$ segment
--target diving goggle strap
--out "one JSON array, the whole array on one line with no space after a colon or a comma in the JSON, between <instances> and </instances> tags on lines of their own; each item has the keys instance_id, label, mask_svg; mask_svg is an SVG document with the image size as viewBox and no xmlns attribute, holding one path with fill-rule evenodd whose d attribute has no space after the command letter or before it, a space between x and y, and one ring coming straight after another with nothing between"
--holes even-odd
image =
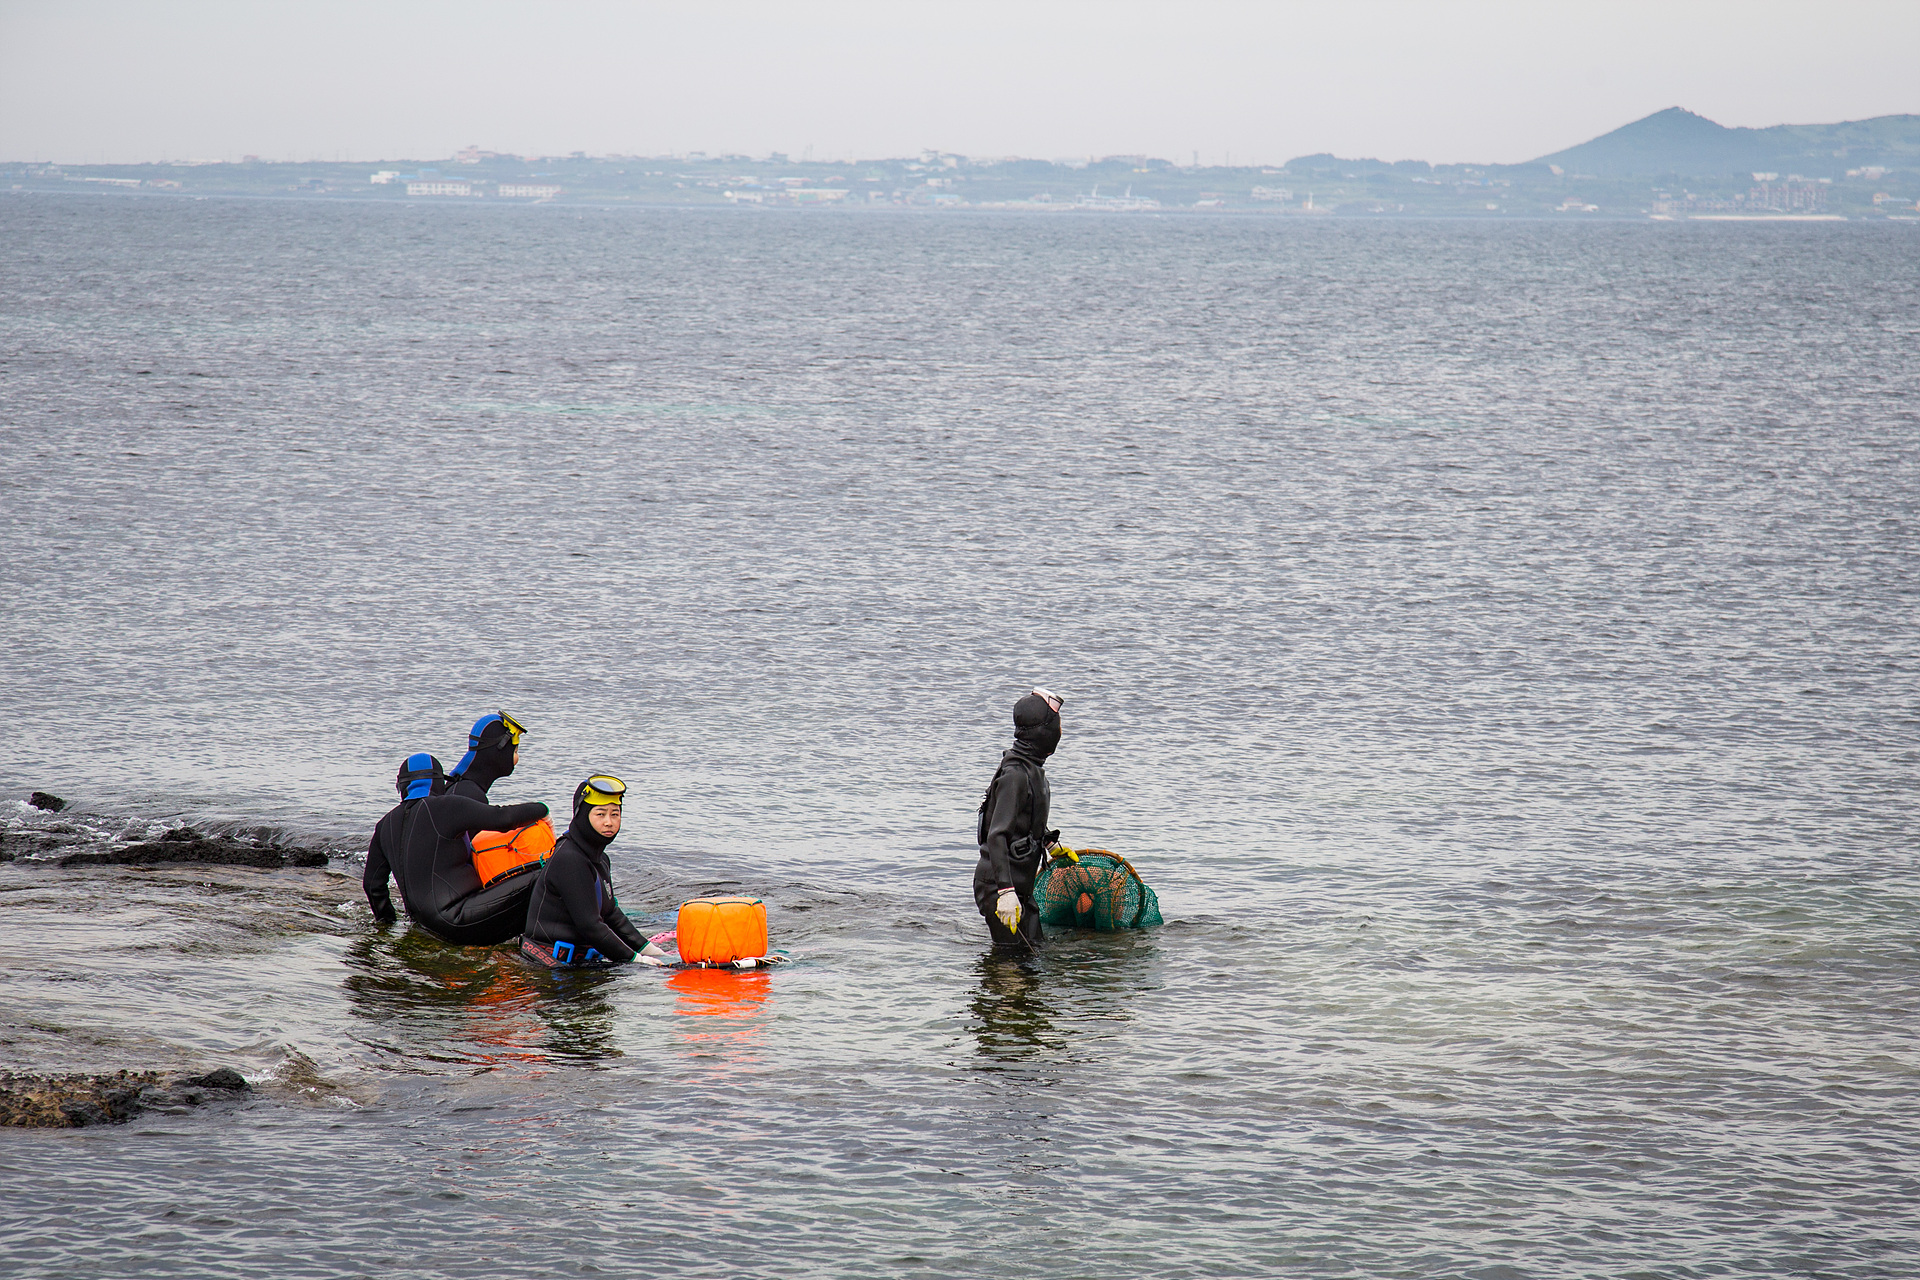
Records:
<instances>
[{"instance_id":1,"label":"diving goggle strap","mask_svg":"<svg viewBox=\"0 0 1920 1280\"><path fill-rule=\"evenodd\" d=\"M596 775L587 779L584 785L583 800L591 807L622 804L627 787L623 781L610 775Z\"/></svg>"},{"instance_id":2,"label":"diving goggle strap","mask_svg":"<svg viewBox=\"0 0 1920 1280\"><path fill-rule=\"evenodd\" d=\"M1054 713L1059 714L1064 704L1064 698L1036 685L1031 691L1034 695L1039 696L1045 701Z\"/></svg>"}]
</instances>

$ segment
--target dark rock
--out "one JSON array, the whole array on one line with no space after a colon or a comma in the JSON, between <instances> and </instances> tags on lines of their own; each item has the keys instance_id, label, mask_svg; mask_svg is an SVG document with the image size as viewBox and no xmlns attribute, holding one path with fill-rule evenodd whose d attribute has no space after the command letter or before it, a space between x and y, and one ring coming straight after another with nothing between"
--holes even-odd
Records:
<instances>
[{"instance_id":1,"label":"dark rock","mask_svg":"<svg viewBox=\"0 0 1920 1280\"><path fill-rule=\"evenodd\" d=\"M73 841L52 834L27 830L28 831L0 832L0 862L10 861L57 849L68 847Z\"/></svg>"},{"instance_id":2,"label":"dark rock","mask_svg":"<svg viewBox=\"0 0 1920 1280\"><path fill-rule=\"evenodd\" d=\"M64 810L67 806L67 802L60 798L49 793L34 791L29 798L29 804L35 808L47 811L58 812Z\"/></svg>"},{"instance_id":3,"label":"dark rock","mask_svg":"<svg viewBox=\"0 0 1920 1280\"><path fill-rule=\"evenodd\" d=\"M185 863L246 866L265 868L300 867L324 867L328 856L319 850L271 845L257 845L222 837L202 837L187 827L169 831L158 840L68 854L58 859L59 866L104 865L148 865L164 863Z\"/></svg>"},{"instance_id":4,"label":"dark rock","mask_svg":"<svg viewBox=\"0 0 1920 1280\"><path fill-rule=\"evenodd\" d=\"M175 1111L251 1089L239 1072L223 1067L200 1076L163 1077L157 1072L123 1072L95 1075L47 1075L0 1072L0 1126L47 1128L77 1127L124 1122L147 1110Z\"/></svg>"}]
</instances>

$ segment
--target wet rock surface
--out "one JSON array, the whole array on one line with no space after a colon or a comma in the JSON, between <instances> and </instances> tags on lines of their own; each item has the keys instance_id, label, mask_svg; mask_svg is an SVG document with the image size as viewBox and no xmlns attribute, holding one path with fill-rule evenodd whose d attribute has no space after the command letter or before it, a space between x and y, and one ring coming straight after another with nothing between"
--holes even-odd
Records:
<instances>
[{"instance_id":1,"label":"wet rock surface","mask_svg":"<svg viewBox=\"0 0 1920 1280\"><path fill-rule=\"evenodd\" d=\"M66 853L56 859L59 866L191 863L277 868L292 867L324 867L328 856L321 851L303 847L254 842L221 836L206 836L186 826L167 831L159 839Z\"/></svg>"},{"instance_id":2,"label":"wet rock surface","mask_svg":"<svg viewBox=\"0 0 1920 1280\"><path fill-rule=\"evenodd\" d=\"M0 863L47 854L80 843L85 835L70 828L50 827L36 830L16 830L0 832Z\"/></svg>"},{"instance_id":3,"label":"wet rock surface","mask_svg":"<svg viewBox=\"0 0 1920 1280\"><path fill-rule=\"evenodd\" d=\"M66 801L44 792L34 792L16 811L20 817L0 818L0 864L26 860L61 866L188 864L240 866L267 869L326 867L329 855L322 849L284 843L281 832L269 826L222 828L210 833L183 824L153 835L160 823L135 817L107 815L72 810Z\"/></svg>"},{"instance_id":4,"label":"wet rock surface","mask_svg":"<svg viewBox=\"0 0 1920 1280\"><path fill-rule=\"evenodd\" d=\"M177 1113L204 1103L238 1098L251 1090L248 1082L233 1068L220 1068L201 1075L165 1075L161 1073L121 1071L109 1074L35 1074L0 1072L0 1127L72 1128L125 1122L146 1111Z\"/></svg>"}]
</instances>

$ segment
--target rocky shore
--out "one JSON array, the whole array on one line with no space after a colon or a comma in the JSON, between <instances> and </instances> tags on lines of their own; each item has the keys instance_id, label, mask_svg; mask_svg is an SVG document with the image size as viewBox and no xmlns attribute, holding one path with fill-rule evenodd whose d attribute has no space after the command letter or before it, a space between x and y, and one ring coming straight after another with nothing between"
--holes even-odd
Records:
<instances>
[{"instance_id":1,"label":"rocky shore","mask_svg":"<svg viewBox=\"0 0 1920 1280\"><path fill-rule=\"evenodd\" d=\"M156 1072L122 1072L94 1075L55 1075L0 1072L0 1127L71 1128L126 1122L144 1111L175 1113L209 1102L234 1099L250 1091L250 1085L235 1069L222 1068L198 1076L165 1076Z\"/></svg>"},{"instance_id":2,"label":"rocky shore","mask_svg":"<svg viewBox=\"0 0 1920 1280\"><path fill-rule=\"evenodd\" d=\"M273 868L327 866L325 851L236 835L210 835L185 826L168 830L155 839L121 842L102 841L101 835L64 820L49 826L0 831L0 863L29 858L62 866L109 865L152 865L166 863L185 863ZM41 811L62 813L68 803L47 793L33 792L28 804Z\"/></svg>"},{"instance_id":3,"label":"rocky shore","mask_svg":"<svg viewBox=\"0 0 1920 1280\"><path fill-rule=\"evenodd\" d=\"M66 854L57 859L59 865L122 865L172 863L194 863L275 868L286 867L323 867L328 863L326 853L301 847L251 843L229 837L210 837L185 827L168 831L156 840Z\"/></svg>"}]
</instances>

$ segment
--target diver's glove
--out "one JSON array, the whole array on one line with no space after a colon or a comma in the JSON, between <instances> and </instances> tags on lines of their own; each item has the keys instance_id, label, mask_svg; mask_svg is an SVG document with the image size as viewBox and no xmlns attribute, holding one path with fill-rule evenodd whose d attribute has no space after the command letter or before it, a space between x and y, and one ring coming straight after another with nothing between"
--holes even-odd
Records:
<instances>
[{"instance_id":1,"label":"diver's glove","mask_svg":"<svg viewBox=\"0 0 1920 1280\"><path fill-rule=\"evenodd\" d=\"M1008 931L1017 933L1022 910L1016 891L1010 887L999 890L994 914Z\"/></svg>"},{"instance_id":2,"label":"diver's glove","mask_svg":"<svg viewBox=\"0 0 1920 1280\"><path fill-rule=\"evenodd\" d=\"M1061 844L1055 843L1049 850L1050 856L1056 861L1070 861L1078 865L1080 859L1078 853L1074 850Z\"/></svg>"}]
</instances>

